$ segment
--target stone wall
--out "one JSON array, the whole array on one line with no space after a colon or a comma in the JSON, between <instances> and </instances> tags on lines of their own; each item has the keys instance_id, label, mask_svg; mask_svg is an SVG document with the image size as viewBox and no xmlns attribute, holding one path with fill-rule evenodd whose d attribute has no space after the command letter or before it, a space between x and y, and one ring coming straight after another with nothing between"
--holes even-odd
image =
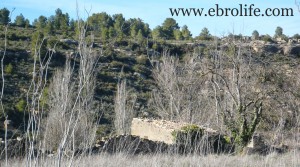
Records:
<instances>
[{"instance_id":1,"label":"stone wall","mask_svg":"<svg viewBox=\"0 0 300 167\"><path fill-rule=\"evenodd\" d=\"M189 125L189 124L181 122L175 122L163 120L147 119L137 118L133 118L131 128L131 135L137 136L154 141L158 141L163 142L169 144L173 144L175 143L174 138L172 135L173 130L179 130L184 126ZM216 133L218 132L214 130L206 127L200 126L199 127L205 130L205 132L209 133L211 134Z\"/></svg>"},{"instance_id":2,"label":"stone wall","mask_svg":"<svg viewBox=\"0 0 300 167\"><path fill-rule=\"evenodd\" d=\"M154 141L159 141L164 142L168 144L173 144L174 142L173 138L172 133L174 130L178 130L183 126L187 124L183 123L177 123L169 121L162 120L146 119L137 118L133 118L132 124L131 127L131 135L139 136L139 137L147 139Z\"/></svg>"}]
</instances>

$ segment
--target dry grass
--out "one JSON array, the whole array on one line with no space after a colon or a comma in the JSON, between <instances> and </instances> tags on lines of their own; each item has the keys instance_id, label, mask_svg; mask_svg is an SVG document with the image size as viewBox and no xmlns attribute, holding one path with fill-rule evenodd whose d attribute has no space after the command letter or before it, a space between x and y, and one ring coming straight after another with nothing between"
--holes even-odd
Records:
<instances>
[{"instance_id":1,"label":"dry grass","mask_svg":"<svg viewBox=\"0 0 300 167\"><path fill-rule=\"evenodd\" d=\"M84 167L82 166L95 167L118 167L122 166L135 167L158 167L162 166L179 167L195 167L199 166L204 167L213 167L232 166L245 167L258 166L287 167L300 166L300 152L295 151L291 151L290 153L284 154L279 155L274 153L267 156L250 155L242 156L218 155L199 156L191 155L187 156L173 155L158 154L154 155L143 155L133 156L122 154L115 154L113 155L103 154L77 158L71 166L77 166ZM13 167L26 166L25 160L21 160L11 159L9 162L9 166ZM41 162L36 166L55 166L55 158L47 158ZM62 166L69 166L68 161L63 161ZM4 161L0 161L0 166L4 165Z\"/></svg>"}]
</instances>

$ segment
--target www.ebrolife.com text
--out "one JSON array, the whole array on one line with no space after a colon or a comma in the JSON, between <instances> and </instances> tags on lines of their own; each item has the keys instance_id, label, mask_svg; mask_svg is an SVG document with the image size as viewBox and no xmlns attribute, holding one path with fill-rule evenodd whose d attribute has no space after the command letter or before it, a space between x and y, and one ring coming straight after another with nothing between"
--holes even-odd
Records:
<instances>
[{"instance_id":1,"label":"www.ebrolife.com text","mask_svg":"<svg viewBox=\"0 0 300 167\"><path fill-rule=\"evenodd\" d=\"M253 4L249 5L245 4L239 4L236 8L232 8L222 7L218 4L215 4L215 6L207 9L203 8L169 8L171 16L204 16L204 17L208 16L212 17L217 16L219 17L224 16L235 16L233 17L240 16L248 16L265 17L263 16L269 17L276 16L274 17L283 16L294 16L294 13L293 8L268 8L261 10L263 9L258 8Z\"/></svg>"}]
</instances>

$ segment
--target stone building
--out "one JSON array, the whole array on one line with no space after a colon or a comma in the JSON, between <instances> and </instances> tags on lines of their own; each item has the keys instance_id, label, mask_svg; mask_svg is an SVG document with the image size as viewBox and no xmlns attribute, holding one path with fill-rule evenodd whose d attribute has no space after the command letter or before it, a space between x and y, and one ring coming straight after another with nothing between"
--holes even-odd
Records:
<instances>
[{"instance_id":1,"label":"stone building","mask_svg":"<svg viewBox=\"0 0 300 167\"><path fill-rule=\"evenodd\" d=\"M131 135L137 136L154 141L158 141L163 142L169 144L173 144L175 143L174 138L172 134L172 132L176 130L180 130L183 126L189 125L189 124L181 122L175 122L163 120L147 119L137 118L133 118L131 128ZM205 129L206 132L210 132L214 133L217 132L213 130L208 128L200 127L204 129Z\"/></svg>"}]
</instances>

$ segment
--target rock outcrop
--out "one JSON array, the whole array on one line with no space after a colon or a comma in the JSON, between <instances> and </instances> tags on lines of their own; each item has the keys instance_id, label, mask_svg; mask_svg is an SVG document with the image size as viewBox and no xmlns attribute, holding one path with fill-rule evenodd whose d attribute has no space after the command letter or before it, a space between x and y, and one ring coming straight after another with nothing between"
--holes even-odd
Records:
<instances>
[{"instance_id":1,"label":"rock outcrop","mask_svg":"<svg viewBox=\"0 0 300 167\"><path fill-rule=\"evenodd\" d=\"M288 43L266 43L263 41L252 41L250 44L250 45L254 52L259 53L279 54L289 55L300 56L300 44Z\"/></svg>"}]
</instances>

